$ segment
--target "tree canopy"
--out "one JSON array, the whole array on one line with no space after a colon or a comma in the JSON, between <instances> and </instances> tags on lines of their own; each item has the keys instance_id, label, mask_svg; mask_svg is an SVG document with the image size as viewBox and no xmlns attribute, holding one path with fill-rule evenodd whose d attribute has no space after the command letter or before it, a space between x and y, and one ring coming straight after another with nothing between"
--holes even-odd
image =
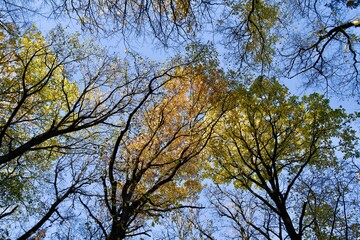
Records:
<instances>
[{"instance_id":1,"label":"tree canopy","mask_svg":"<svg viewBox=\"0 0 360 240\"><path fill-rule=\"evenodd\" d=\"M58 0L36 1L0 0L0 239L319 239L356 239L360 237L359 191L360 167L358 146L359 60L359 0L264 1L260 0L231 1L159 0L137 1L103 0L93 1ZM292 85L301 83L302 94L291 92L285 85ZM340 107L336 103L344 99L354 103Z\"/></svg>"}]
</instances>

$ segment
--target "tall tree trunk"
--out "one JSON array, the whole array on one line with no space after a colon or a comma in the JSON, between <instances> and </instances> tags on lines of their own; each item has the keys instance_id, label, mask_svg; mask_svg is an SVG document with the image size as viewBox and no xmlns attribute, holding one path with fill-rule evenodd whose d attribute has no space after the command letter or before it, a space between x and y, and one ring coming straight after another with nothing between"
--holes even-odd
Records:
<instances>
[{"instance_id":1,"label":"tall tree trunk","mask_svg":"<svg viewBox=\"0 0 360 240\"><path fill-rule=\"evenodd\" d=\"M291 240L301 240L302 238L300 234L296 232L295 228L291 219L286 209L286 208L285 204L281 204L281 207L279 208L280 216L283 221L288 234Z\"/></svg>"},{"instance_id":2,"label":"tall tree trunk","mask_svg":"<svg viewBox=\"0 0 360 240\"><path fill-rule=\"evenodd\" d=\"M113 221L112 228L110 233L108 237L108 240L121 240L125 238L126 234L126 227L124 222L122 221Z\"/></svg>"}]
</instances>

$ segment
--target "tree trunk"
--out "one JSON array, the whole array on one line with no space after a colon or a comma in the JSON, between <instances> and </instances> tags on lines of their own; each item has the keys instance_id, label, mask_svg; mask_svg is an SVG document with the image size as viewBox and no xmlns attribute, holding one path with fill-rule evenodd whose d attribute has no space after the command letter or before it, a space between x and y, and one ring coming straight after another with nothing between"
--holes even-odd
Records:
<instances>
[{"instance_id":1,"label":"tree trunk","mask_svg":"<svg viewBox=\"0 0 360 240\"><path fill-rule=\"evenodd\" d=\"M280 216L283 221L288 234L291 240L300 240L302 239L301 235L296 232L295 228L291 219L287 211L285 206L282 205L280 209Z\"/></svg>"},{"instance_id":2,"label":"tree trunk","mask_svg":"<svg viewBox=\"0 0 360 240\"><path fill-rule=\"evenodd\" d=\"M108 240L121 240L125 238L126 234L126 229L125 225L122 221L118 222L113 221L113 223L111 231L108 237Z\"/></svg>"}]
</instances>

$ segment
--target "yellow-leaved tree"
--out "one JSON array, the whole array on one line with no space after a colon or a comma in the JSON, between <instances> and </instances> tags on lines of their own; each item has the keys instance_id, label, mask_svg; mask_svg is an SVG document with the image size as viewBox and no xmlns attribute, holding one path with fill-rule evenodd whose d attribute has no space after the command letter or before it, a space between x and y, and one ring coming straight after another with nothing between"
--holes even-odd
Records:
<instances>
[{"instance_id":1,"label":"yellow-leaved tree","mask_svg":"<svg viewBox=\"0 0 360 240\"><path fill-rule=\"evenodd\" d=\"M57 141L53 139L38 141L35 145L28 144L58 124L65 114L69 113L69 108L73 105L79 94L77 86L66 78L62 64L51 50L51 44L47 43L41 34L34 27L22 34L14 32L10 33L1 28L0 33L0 67L0 83L1 87L0 94L0 179L1 183L0 192L1 197L0 201L1 213L0 218L4 217L13 211L17 201L25 199L24 190L30 188L28 179L39 177L49 166L55 155L46 150L46 146L56 145ZM26 155L21 155L26 152Z\"/></svg>"},{"instance_id":2,"label":"yellow-leaved tree","mask_svg":"<svg viewBox=\"0 0 360 240\"><path fill-rule=\"evenodd\" d=\"M333 236L334 228L344 228L349 235L352 222L349 217L346 222L334 220L340 218L352 211L350 207L342 212L338 211L339 199L333 198L324 199L324 195L331 194L335 196L347 194L348 190L337 185L333 179L327 175L331 172L339 177L344 173L345 159L354 154L354 146L356 138L350 124L352 116L345 113L344 109L332 109L329 105L329 101L319 94L312 94L301 99L295 96L291 96L286 88L274 79L260 77L249 87L240 86L233 91L229 105L229 109L216 127L215 133L209 145L209 151L210 157L208 174L218 185L212 200L221 216L225 216L235 223L242 238L248 239L253 234L270 239L288 237L292 239L301 239L307 236L315 235L328 237ZM321 181L327 192L318 193L318 185ZM234 189L227 189L223 183L232 184ZM344 236L346 231L340 231L338 236ZM222 198L227 199L233 204L229 205ZM328 216L335 216L333 223ZM331 187L330 182L336 185Z\"/></svg>"},{"instance_id":3,"label":"yellow-leaved tree","mask_svg":"<svg viewBox=\"0 0 360 240\"><path fill-rule=\"evenodd\" d=\"M126 126L113 130L112 137L102 148L101 161L108 167L104 170L103 181L104 195L98 200L84 197L83 204L89 213L89 222L93 222L90 229L101 229L101 234L96 236L111 239L120 239L137 235L147 234L146 224L153 220L154 225L161 215L173 210L188 207L195 207L187 201L196 199L197 194L202 188L199 172L204 162L199 156L210 139L214 127L221 116L220 112L207 119L205 114L216 106L215 101L219 100L226 89L222 71L215 66L208 64L183 63L179 64L180 60L176 60L178 66L168 69L162 77L148 82L148 94L139 99L132 112L128 116ZM99 200L103 201L102 207L108 212L104 217L104 212L98 212L94 206ZM93 233L99 234L99 230Z\"/></svg>"}]
</instances>

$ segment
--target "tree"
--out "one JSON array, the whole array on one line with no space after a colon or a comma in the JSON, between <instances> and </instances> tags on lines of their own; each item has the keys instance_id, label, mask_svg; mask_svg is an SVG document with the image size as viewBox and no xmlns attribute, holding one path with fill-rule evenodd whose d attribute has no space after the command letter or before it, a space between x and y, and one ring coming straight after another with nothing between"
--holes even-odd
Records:
<instances>
[{"instance_id":1,"label":"tree","mask_svg":"<svg viewBox=\"0 0 360 240\"><path fill-rule=\"evenodd\" d=\"M128 82L119 82L119 86L112 89L107 93L100 93L99 88L109 88L108 85L115 81L126 69L118 66L124 64L116 58L107 57L93 48L85 49L77 42L76 37L71 38L59 29L53 32L53 42L46 43L41 34L33 29L21 36L17 35L3 38L9 41L10 46L3 46L2 57L3 62L2 83L5 88L1 91L2 115L2 122L0 136L0 141L2 152L0 159L0 164L3 165L13 161L25 153L37 148L60 148L61 144L54 146L50 143L45 146L41 145L52 138L85 129L104 122L114 114L119 112L123 108L118 106L124 99L116 100L115 96L121 87L127 87ZM82 79L78 81L71 81L67 79L74 73L70 70L78 67ZM60 35L65 35L71 42L64 46ZM94 97L98 100L93 102L88 101ZM123 107L128 106L125 98ZM137 93L129 93L129 96L135 95ZM92 65L93 61L97 61L96 65ZM88 54L92 50L94 55ZM53 49L57 54L52 53ZM69 142L69 137L65 142ZM98 60L103 57L102 61Z\"/></svg>"},{"instance_id":2,"label":"tree","mask_svg":"<svg viewBox=\"0 0 360 240\"><path fill-rule=\"evenodd\" d=\"M284 69L285 75L292 78L299 75L305 76L307 81L307 86L322 86L326 92L348 96L350 95L355 96L359 93L358 82L359 76L358 72L359 64L359 53L357 29L360 26L358 16L349 14L349 7L342 1L323 1L317 2L309 1L307 5L299 3L297 10L305 16L304 21L306 25L305 30L293 31L288 33L289 41L283 41L283 59L287 61L286 67ZM295 18L294 23L302 20L298 18Z\"/></svg>"},{"instance_id":3,"label":"tree","mask_svg":"<svg viewBox=\"0 0 360 240\"><path fill-rule=\"evenodd\" d=\"M1 119L0 128L1 170L2 196L7 196L1 199L2 218L12 213L17 207L9 207L19 200L24 200L23 190L30 187L29 182L22 174L33 171L37 168L45 172L54 156L53 149L60 145L57 140L50 140L59 133L54 135L60 125L57 120L66 114L62 115L74 102L78 92L77 86L68 81L64 76L64 70L54 54L52 54L44 39L38 31L31 29L20 37L9 34L5 31L1 31L1 38L4 43L1 47L1 58L2 62L1 81L2 89L0 95L1 107L0 111ZM73 117L70 110L64 119ZM30 177L36 178L40 174L38 173Z\"/></svg>"},{"instance_id":4,"label":"tree","mask_svg":"<svg viewBox=\"0 0 360 240\"><path fill-rule=\"evenodd\" d=\"M296 96L290 96L286 88L282 86L275 80L261 77L255 80L253 84L248 88L241 86L233 92L232 108L226 114L216 129L216 134L210 144L210 165L209 174L218 186L212 201L217 206L219 213L235 222L242 238L247 239L254 235L260 235L266 239L282 238L298 239L316 235L320 239L334 236L334 225L343 225L338 221L345 215L350 217L351 207L358 207L359 202L353 202L339 211L340 199L349 197L346 187L347 183L355 183L354 180L344 180L343 175L350 174L345 167L347 157L353 154L355 137L349 123L351 116L346 115L344 109L330 109L328 101L318 94L303 97L300 101ZM359 233L350 231L350 221L337 232L337 237L355 236ZM236 189L229 193L222 183L232 184ZM223 202L220 195L230 200L230 205ZM344 157L338 155L338 150L344 150ZM330 199L328 195L339 196L337 200ZM354 172L349 179L354 179ZM329 220L329 213L334 219ZM355 222L358 217L353 215Z\"/></svg>"},{"instance_id":5,"label":"tree","mask_svg":"<svg viewBox=\"0 0 360 240\"><path fill-rule=\"evenodd\" d=\"M199 66L195 64L175 68L171 72L167 72L164 79L152 79L148 84L149 92L143 96L128 115L125 126L115 130L112 140L113 144L107 147L104 146L99 160L106 164L105 175L101 176L104 193L97 201L88 199L84 206L93 222L101 231L100 237L108 239L120 239L142 235L149 235L146 225L148 221L156 222L160 216L170 211L187 207L197 207L184 204L185 199L193 199L202 188L198 173L201 163L199 156L209 140L214 127L221 115L221 112L210 119L204 120L205 113L213 108L212 102L221 95L222 88L216 89L212 86L215 82L222 84L222 72L209 66ZM107 212L104 219L94 213L91 203L103 201L103 207Z\"/></svg>"}]
</instances>

